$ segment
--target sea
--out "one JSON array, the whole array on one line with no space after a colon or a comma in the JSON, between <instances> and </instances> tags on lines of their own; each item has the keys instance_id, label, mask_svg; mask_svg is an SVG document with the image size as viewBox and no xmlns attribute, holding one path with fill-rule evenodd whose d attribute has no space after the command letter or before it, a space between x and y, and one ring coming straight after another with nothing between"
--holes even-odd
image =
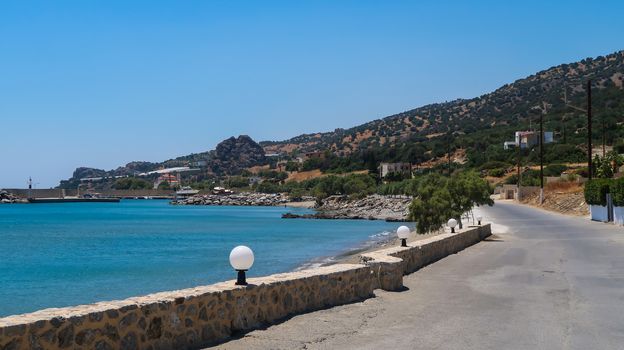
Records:
<instances>
[{"instance_id":1,"label":"sea","mask_svg":"<svg viewBox=\"0 0 624 350\"><path fill-rule=\"evenodd\" d=\"M123 200L116 203L0 204L0 317L31 312L45 308L70 306L109 300L115 300L157 292L187 288L235 279L236 275L229 263L229 253L236 245L247 245L254 251L255 261L248 273L249 277L261 276L314 266L331 260L335 257L373 245L393 234L399 224L380 221L354 220L281 219L284 212L309 213L311 209L282 207L183 206L172 206L165 200Z\"/></svg>"}]
</instances>

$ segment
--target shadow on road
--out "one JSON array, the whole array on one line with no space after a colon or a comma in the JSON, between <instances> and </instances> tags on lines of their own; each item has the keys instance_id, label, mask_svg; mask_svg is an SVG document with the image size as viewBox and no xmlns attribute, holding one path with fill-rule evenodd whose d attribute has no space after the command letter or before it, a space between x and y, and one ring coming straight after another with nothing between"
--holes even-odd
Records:
<instances>
[{"instance_id":1,"label":"shadow on road","mask_svg":"<svg viewBox=\"0 0 624 350\"><path fill-rule=\"evenodd\" d=\"M483 238L483 242L503 242L505 241L498 236L494 234L492 234L492 235L484 239Z\"/></svg>"}]
</instances>

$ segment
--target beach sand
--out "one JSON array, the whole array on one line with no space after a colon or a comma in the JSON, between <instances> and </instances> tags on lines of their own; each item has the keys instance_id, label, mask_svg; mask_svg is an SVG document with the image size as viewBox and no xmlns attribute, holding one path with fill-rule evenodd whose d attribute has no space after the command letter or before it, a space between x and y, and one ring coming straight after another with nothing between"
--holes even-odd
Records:
<instances>
[{"instance_id":1,"label":"beach sand","mask_svg":"<svg viewBox=\"0 0 624 350\"><path fill-rule=\"evenodd\" d=\"M400 245L400 241L394 232L381 239L367 242L371 244L363 245L362 247L350 249L335 256L327 257L320 257L312 261L310 261L295 269L296 271L325 266L342 263L351 264L356 264L361 263L361 255L367 253L387 248L396 245ZM435 232L421 235L411 232L410 236L407 240L408 243L421 240L445 233L443 229Z\"/></svg>"},{"instance_id":2,"label":"beach sand","mask_svg":"<svg viewBox=\"0 0 624 350\"><path fill-rule=\"evenodd\" d=\"M374 243L372 246L351 250L336 257L331 263L351 263L355 264L360 263L361 255L367 253L383 249L400 244L400 238L399 240L393 232L392 236ZM408 243L417 241L432 237L446 232L443 229L435 232L424 234L417 234L411 231L410 236L407 240Z\"/></svg>"}]
</instances>

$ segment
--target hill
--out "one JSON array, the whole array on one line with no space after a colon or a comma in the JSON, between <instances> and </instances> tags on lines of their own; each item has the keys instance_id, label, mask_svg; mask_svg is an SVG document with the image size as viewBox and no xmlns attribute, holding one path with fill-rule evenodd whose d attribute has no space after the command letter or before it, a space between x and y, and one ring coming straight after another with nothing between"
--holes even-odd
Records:
<instances>
[{"instance_id":1,"label":"hill","mask_svg":"<svg viewBox=\"0 0 624 350\"><path fill-rule=\"evenodd\" d=\"M100 189L107 189L116 177L131 176L160 169L185 166L200 168L202 172L195 177L200 180L209 176L238 175L243 169L267 163L264 152L261 146L247 135L241 135L237 137L231 137L219 143L215 150L183 156L159 163L143 162L132 162L113 170L107 170L84 167L77 168L70 179L61 181L60 188L76 188L83 178L103 178L96 187Z\"/></svg>"},{"instance_id":2,"label":"hill","mask_svg":"<svg viewBox=\"0 0 624 350\"><path fill-rule=\"evenodd\" d=\"M337 155L344 156L368 149L382 147L390 147L406 143L427 143L450 134L457 136L475 134L492 134L497 143L512 137L514 128L527 129L533 125L539 113L545 112L548 127L560 137L577 144L583 140L573 136L580 134L585 126L578 118L583 113L564 107L564 89L569 103L585 106L586 91L584 84L591 78L594 91L594 109L597 116L607 113L620 116L624 110L624 50L609 55L585 59L579 62L559 65L503 86L494 92L470 99L460 99L448 102L428 105L376 120L348 129L338 129L328 132L300 135L284 141L266 141L260 143L267 152L288 154L329 150ZM471 147L463 142L461 137L453 142L456 147ZM411 159L417 162L426 159ZM441 156L445 151L433 155ZM499 132L505 132L504 138Z\"/></svg>"},{"instance_id":3,"label":"hill","mask_svg":"<svg viewBox=\"0 0 624 350\"><path fill-rule=\"evenodd\" d=\"M592 136L596 143L604 142L624 151L622 123L624 112L624 50L615 53L553 67L503 86L491 93L477 97L427 105L350 128L297 136L283 141L263 141L258 144L247 136L232 137L219 144L215 150L182 156L159 163L132 162L111 171L89 168L78 168L70 179L61 182L61 187L70 188L78 185L80 178L126 176L168 167L187 166L202 167L202 175L195 180L217 176L239 175L246 168L270 163L265 153L279 153L281 159L288 161L312 152L323 152L323 157L308 160L297 169L307 171L318 169L336 173L367 169L374 171L381 161L401 161L428 167L444 166L443 158L451 152L454 161L468 167L483 167L495 161L499 166L513 162L516 153L503 150L502 143L513 138L514 131L534 129L541 114L545 119L545 130L554 131L556 144L546 147L546 162L583 162L587 129L585 112L566 106L565 99L569 104L582 107L586 106L586 81L591 79L595 125ZM528 151L526 157L528 162L535 162L537 153Z\"/></svg>"}]
</instances>

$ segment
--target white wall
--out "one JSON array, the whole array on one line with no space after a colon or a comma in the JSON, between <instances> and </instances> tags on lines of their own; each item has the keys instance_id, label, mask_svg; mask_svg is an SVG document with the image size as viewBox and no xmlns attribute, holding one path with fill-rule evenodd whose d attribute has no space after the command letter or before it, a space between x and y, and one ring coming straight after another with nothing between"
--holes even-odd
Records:
<instances>
[{"instance_id":1,"label":"white wall","mask_svg":"<svg viewBox=\"0 0 624 350\"><path fill-rule=\"evenodd\" d=\"M607 206L591 205L589 205L591 217L591 220L597 221L608 222L608 213Z\"/></svg>"}]
</instances>

